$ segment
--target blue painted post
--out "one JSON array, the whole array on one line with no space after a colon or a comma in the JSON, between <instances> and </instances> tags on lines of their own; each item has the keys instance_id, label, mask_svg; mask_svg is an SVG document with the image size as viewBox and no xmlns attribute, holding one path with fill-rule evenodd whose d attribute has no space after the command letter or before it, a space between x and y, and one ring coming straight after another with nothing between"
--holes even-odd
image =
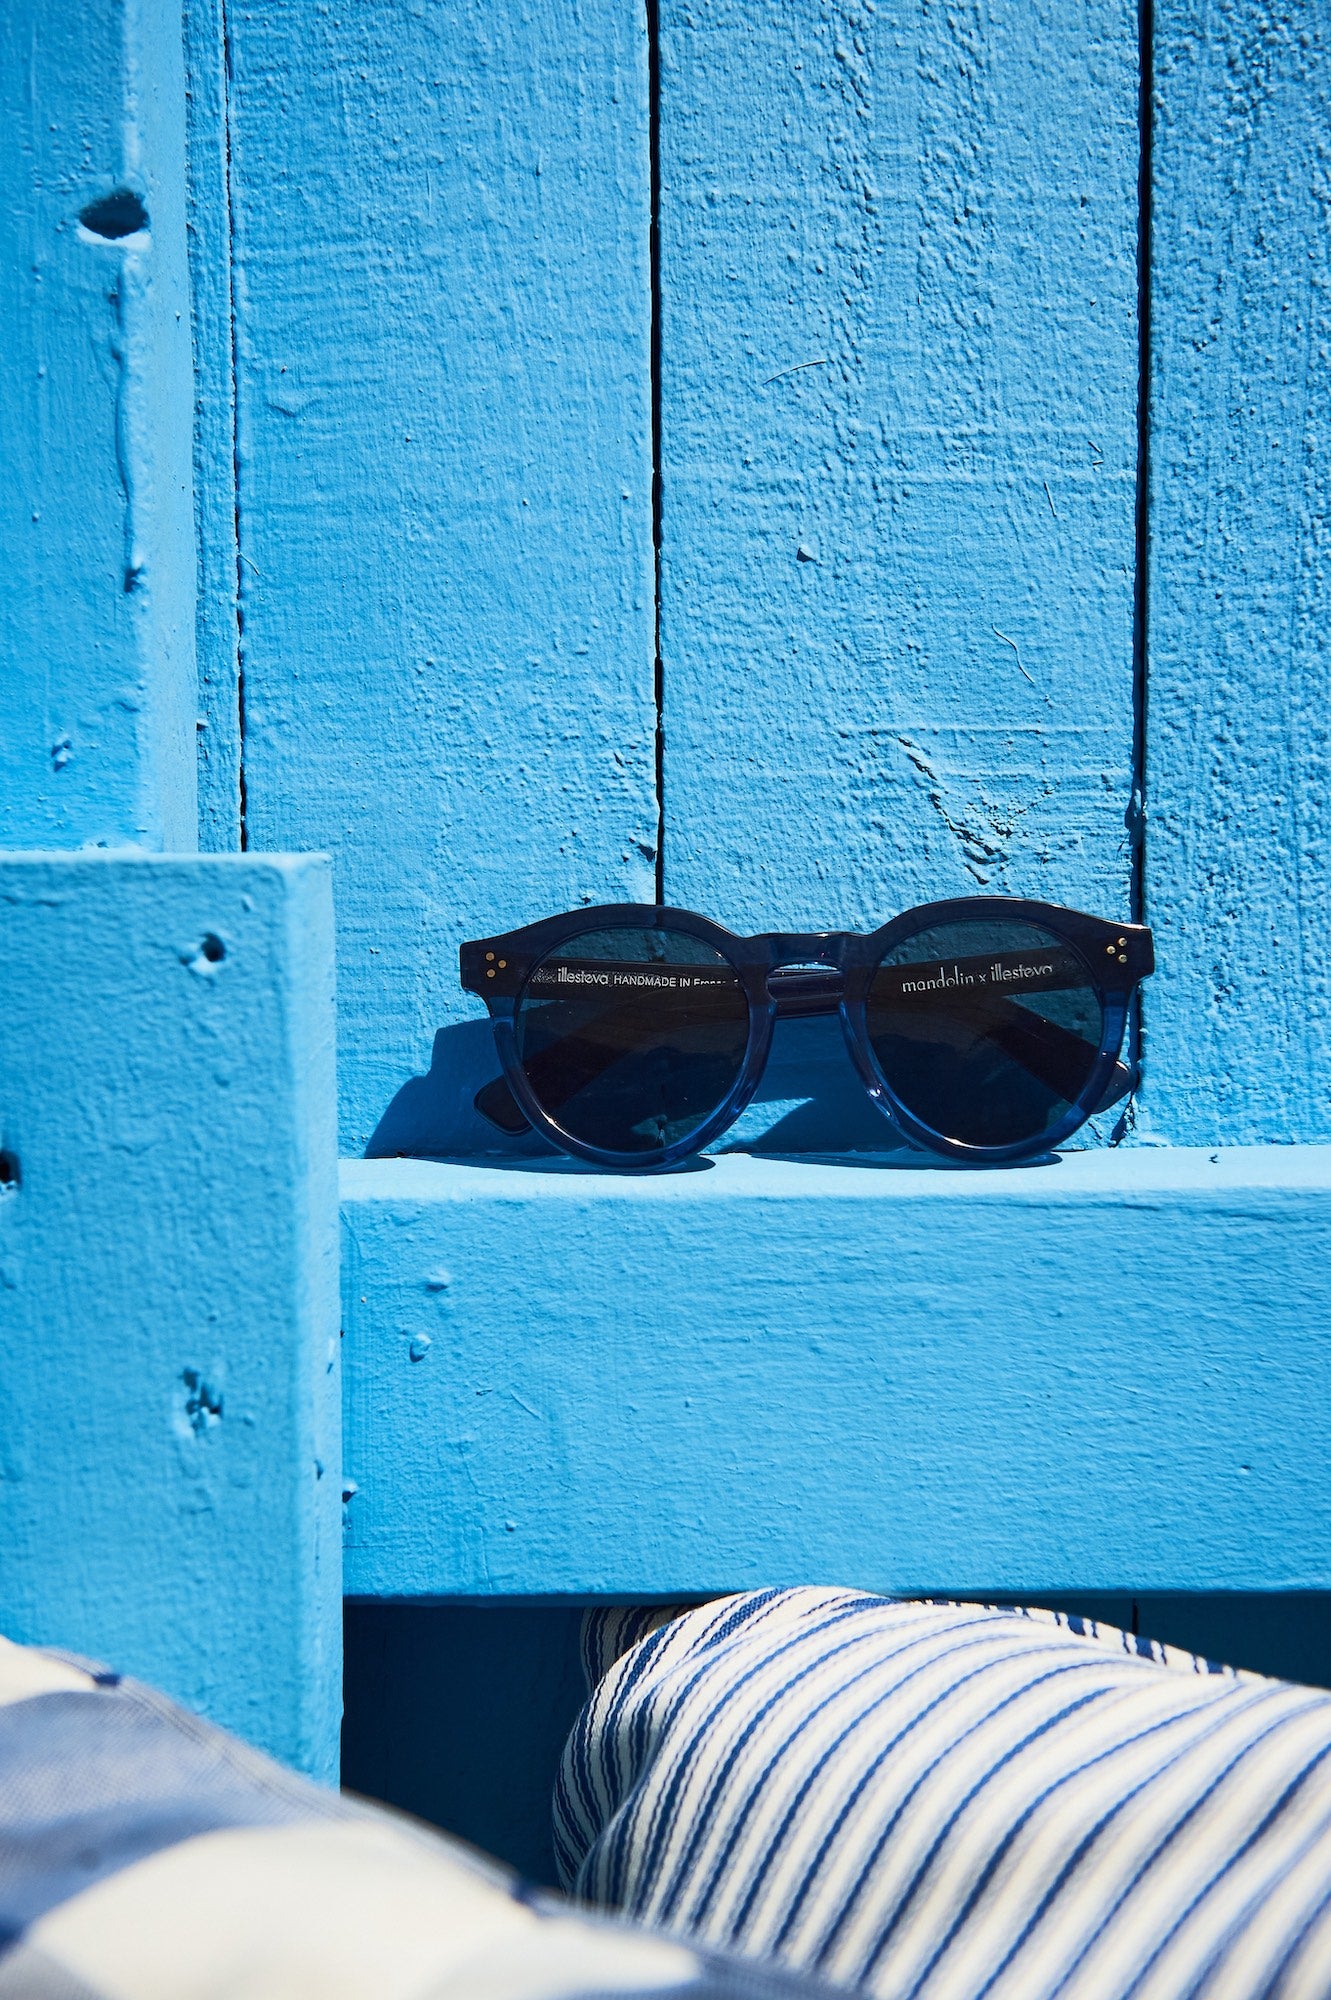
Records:
<instances>
[{"instance_id":1,"label":"blue painted post","mask_svg":"<svg viewBox=\"0 0 1331 2000\"><path fill-rule=\"evenodd\" d=\"M166 0L106 0L55 9L24 2L0 11L0 451L0 521L8 573L0 607L0 844L12 846L130 845L192 849L196 844L194 570L191 476L192 392L184 185L184 77L179 9Z\"/></svg>"},{"instance_id":2,"label":"blue painted post","mask_svg":"<svg viewBox=\"0 0 1331 2000\"><path fill-rule=\"evenodd\" d=\"M15 1639L70 1647L142 1676L285 1760L330 1780L337 1774L340 1679L339 1369L330 868L321 857L165 857L0 855L0 960L6 968L0 1056L0 1629Z\"/></svg>"},{"instance_id":3,"label":"blue painted post","mask_svg":"<svg viewBox=\"0 0 1331 2000\"><path fill-rule=\"evenodd\" d=\"M371 0L348 12L281 5L229 10L238 425L238 489L245 680L244 764L250 845L328 848L337 857L343 1149L361 1153L401 1084L428 1067L435 1030L446 1028L430 1112L381 1144L465 1146L481 1134L469 1101L489 1062L455 977L461 938L585 898L653 896L655 845L647 49L639 0L557 0L529 9Z\"/></svg>"},{"instance_id":4,"label":"blue painted post","mask_svg":"<svg viewBox=\"0 0 1331 2000\"><path fill-rule=\"evenodd\" d=\"M1324 1142L1331 1138L1331 848L1326 802L1331 776L1331 558L1326 523L1331 507L1331 197L1325 147L1331 108L1331 25L1319 0L1297 0L1273 13L1250 0L1157 0L1152 286L1147 898L1161 965L1146 997L1149 1129L1163 1141L1219 1144L1251 1139Z\"/></svg>"}]
</instances>

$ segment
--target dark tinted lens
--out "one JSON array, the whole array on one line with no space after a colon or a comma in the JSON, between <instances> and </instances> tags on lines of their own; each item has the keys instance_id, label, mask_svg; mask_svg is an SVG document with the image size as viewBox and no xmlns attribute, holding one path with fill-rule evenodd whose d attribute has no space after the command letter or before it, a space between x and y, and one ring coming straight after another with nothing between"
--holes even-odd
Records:
<instances>
[{"instance_id":1,"label":"dark tinted lens","mask_svg":"<svg viewBox=\"0 0 1331 2000\"><path fill-rule=\"evenodd\" d=\"M586 932L558 947L534 969L519 1000L515 1024L521 1063L534 1095L562 1130L590 1145L625 1154L650 1154L691 1136L723 1102L740 1075L748 1039L749 1012L739 974L726 958L700 939L670 930L618 927Z\"/></svg>"},{"instance_id":2,"label":"dark tinted lens","mask_svg":"<svg viewBox=\"0 0 1331 2000\"><path fill-rule=\"evenodd\" d=\"M1003 920L943 924L924 930L892 948L875 973L867 1004L868 1034L880 1067L901 1103L921 1122L946 1138L979 1147L1005 1146L1035 1138L1056 1126L1083 1092L1101 1047L1103 1011L1088 968L1080 955L1049 932L1031 923Z\"/></svg>"}]
</instances>

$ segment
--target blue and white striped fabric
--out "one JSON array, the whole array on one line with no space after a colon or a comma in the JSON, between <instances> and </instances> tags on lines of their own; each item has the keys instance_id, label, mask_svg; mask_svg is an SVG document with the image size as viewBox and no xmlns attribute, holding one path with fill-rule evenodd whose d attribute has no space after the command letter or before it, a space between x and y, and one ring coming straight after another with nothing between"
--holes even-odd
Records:
<instances>
[{"instance_id":1,"label":"blue and white striped fabric","mask_svg":"<svg viewBox=\"0 0 1331 2000\"><path fill-rule=\"evenodd\" d=\"M556 1801L557 1844L566 1883L587 1901L630 1913L682 1937L745 1952L898 2000L1307 2000L1331 1995L1331 1695L1227 1669L1116 1631L1045 1612L888 1600L840 1589L789 1589L733 1597L683 1613L593 1613L586 1633L595 1690L566 1750Z\"/></svg>"},{"instance_id":2,"label":"blue and white striped fabric","mask_svg":"<svg viewBox=\"0 0 1331 2000\"><path fill-rule=\"evenodd\" d=\"M720 1963L702 1951L569 1911L554 1898L531 1897L503 1871L420 1827L307 1784L139 1685L0 1640L0 1995L3 2000L437 2000L651 2000L799 2000L816 2000L815 1989Z\"/></svg>"}]
</instances>

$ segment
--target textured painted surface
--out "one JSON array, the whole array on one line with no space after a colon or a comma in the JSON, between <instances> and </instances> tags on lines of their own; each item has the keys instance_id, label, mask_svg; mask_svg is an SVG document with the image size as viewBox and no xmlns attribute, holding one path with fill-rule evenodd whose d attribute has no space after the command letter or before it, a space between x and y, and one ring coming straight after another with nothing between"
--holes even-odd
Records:
<instances>
[{"instance_id":1,"label":"textured painted surface","mask_svg":"<svg viewBox=\"0 0 1331 2000\"><path fill-rule=\"evenodd\" d=\"M1127 0L885 8L848 0L756 7L737 0L661 0L662 562L667 900L703 907L737 928L871 924L911 904L984 886L1126 912L1133 739L1133 609L1137 362L1137 8Z\"/></svg>"},{"instance_id":2,"label":"textured painted surface","mask_svg":"<svg viewBox=\"0 0 1331 2000\"><path fill-rule=\"evenodd\" d=\"M190 335L184 211L184 78L179 10L167 0L111 0L53 8L20 2L0 10L0 529L7 571L0 606L0 845L65 847L124 844L191 849L195 844L194 582L190 455Z\"/></svg>"},{"instance_id":3,"label":"textured painted surface","mask_svg":"<svg viewBox=\"0 0 1331 2000\"><path fill-rule=\"evenodd\" d=\"M326 860L0 856L0 957L6 968L0 1051L0 1628L15 1639L68 1646L148 1678L261 1746L321 1776L336 1773L340 1657L339 1470L331 901Z\"/></svg>"},{"instance_id":4,"label":"textured painted surface","mask_svg":"<svg viewBox=\"0 0 1331 2000\"><path fill-rule=\"evenodd\" d=\"M1331 1148L1086 1153L1049 1167L978 1175L726 1158L707 1170L633 1184L608 1176L404 1162L343 1162L344 1420L349 1480L345 1584L351 1594L689 1594L775 1582L833 1579L885 1590L1040 1592L1316 1589L1331 1583L1331 1501L1324 1472L1331 1425L1324 1336L1331 1305Z\"/></svg>"},{"instance_id":5,"label":"textured painted surface","mask_svg":"<svg viewBox=\"0 0 1331 2000\"><path fill-rule=\"evenodd\" d=\"M1157 7L1152 288L1151 558L1147 896L1162 968L1147 999L1150 1127L1172 1141L1325 1139L1331 1132L1331 952L1326 915L1331 892L1331 527L1331 155L1331 20L1320 0L1300 0L1273 11L1250 0L1173 0Z\"/></svg>"},{"instance_id":6,"label":"textured painted surface","mask_svg":"<svg viewBox=\"0 0 1331 2000\"><path fill-rule=\"evenodd\" d=\"M338 854L346 1148L467 1148L489 1037L455 987L457 938L578 900L652 893L655 849L647 63L643 13L623 0L528 10L190 2L189 184L178 21L160 0L0 19L0 360L11 581L0 616L0 841L193 843L195 737L203 845L328 846ZM975 882L1125 909L1131 852L1137 101L1135 7L759 7L661 0L662 642L669 892L737 924L857 922ZM799 1575L988 1593L1301 1588L1331 1583L1325 1479L1328 1159L1290 1151L1081 1160L1003 1180L744 1159L647 1187L499 1168L348 1167L349 1582L367 1593L672 1593ZM336 1708L331 1510L329 1384L328 911L301 868L0 863L8 1006L0 1027L0 1228L0 1612L16 1630L113 1654L298 1762L329 1770ZM1324 477L1326 27L1318 11L1159 5L1155 139L1150 914L1161 936L1146 1102L1168 1138L1326 1137ZM486 1682L485 1646L446 1613L375 1698L398 1704L371 1745L390 1793L461 1824L492 1781L429 1726L430 1661L451 1644L459 1701ZM797 1023L754 1114L769 1153L882 1141L844 1066ZM107 240L77 216L118 186L142 197L149 225ZM198 548L187 541L192 433Z\"/></svg>"},{"instance_id":7,"label":"textured painted surface","mask_svg":"<svg viewBox=\"0 0 1331 2000\"><path fill-rule=\"evenodd\" d=\"M189 83L187 98L188 234L194 358L194 465L197 577L195 626L198 676L198 845L206 851L233 851L242 845L240 634L236 502L228 80L223 0L186 0L183 13Z\"/></svg>"},{"instance_id":8,"label":"textured painted surface","mask_svg":"<svg viewBox=\"0 0 1331 2000\"><path fill-rule=\"evenodd\" d=\"M251 847L330 848L337 862L344 1150L361 1151L397 1087L426 1063L435 1029L471 1013L456 984L457 942L584 898L652 895L655 843L648 250L647 56L643 12L629 0L482 10L438 0L409 9L386 1L331 10L285 1L228 8L239 431L238 461L248 834Z\"/></svg>"}]
</instances>

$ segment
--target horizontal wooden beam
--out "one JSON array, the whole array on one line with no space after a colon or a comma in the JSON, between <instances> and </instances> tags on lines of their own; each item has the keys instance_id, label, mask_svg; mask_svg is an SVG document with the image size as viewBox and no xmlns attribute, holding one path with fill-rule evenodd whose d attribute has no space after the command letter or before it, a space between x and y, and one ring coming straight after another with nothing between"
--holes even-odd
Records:
<instances>
[{"instance_id":1,"label":"horizontal wooden beam","mask_svg":"<svg viewBox=\"0 0 1331 2000\"><path fill-rule=\"evenodd\" d=\"M970 1592L1281 1590L1331 1586L1331 1410L1326 1379L1331 1302L1331 1148L1093 1151L1034 1168L983 1174L726 1156L700 1171L654 1179L413 1161L343 1162L347 1593L366 1596L497 1595L673 1596L804 1580L833 1580L892 1591Z\"/></svg>"}]
</instances>

